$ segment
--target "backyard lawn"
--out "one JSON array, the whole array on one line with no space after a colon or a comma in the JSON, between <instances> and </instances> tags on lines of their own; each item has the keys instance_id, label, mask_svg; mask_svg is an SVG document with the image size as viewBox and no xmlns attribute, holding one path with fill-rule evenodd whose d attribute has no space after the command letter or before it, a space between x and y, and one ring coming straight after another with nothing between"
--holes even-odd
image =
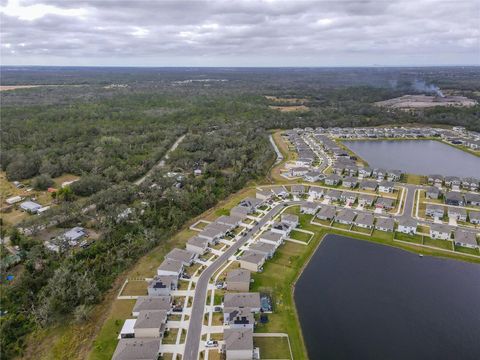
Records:
<instances>
[{"instance_id":1,"label":"backyard lawn","mask_svg":"<svg viewBox=\"0 0 480 360\"><path fill-rule=\"evenodd\" d=\"M254 337L254 346L260 348L260 359L291 359L291 356L287 337Z\"/></svg>"}]
</instances>

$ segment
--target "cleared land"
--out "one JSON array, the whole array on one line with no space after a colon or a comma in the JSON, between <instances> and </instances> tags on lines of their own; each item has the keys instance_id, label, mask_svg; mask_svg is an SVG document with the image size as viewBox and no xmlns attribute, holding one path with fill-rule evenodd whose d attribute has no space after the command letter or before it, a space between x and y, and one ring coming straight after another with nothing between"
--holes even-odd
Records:
<instances>
[{"instance_id":1,"label":"cleared land","mask_svg":"<svg viewBox=\"0 0 480 360\"><path fill-rule=\"evenodd\" d=\"M404 110L415 109L420 109L424 108L453 106L458 107L470 107L476 105L476 101L462 96L447 96L443 97L424 95L406 95L399 97L374 103L378 106Z\"/></svg>"}]
</instances>

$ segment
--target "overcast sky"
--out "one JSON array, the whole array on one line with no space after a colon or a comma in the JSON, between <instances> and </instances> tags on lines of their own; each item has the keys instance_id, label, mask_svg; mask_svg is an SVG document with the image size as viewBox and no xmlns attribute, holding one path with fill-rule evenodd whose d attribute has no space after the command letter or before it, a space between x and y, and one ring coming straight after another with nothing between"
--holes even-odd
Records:
<instances>
[{"instance_id":1,"label":"overcast sky","mask_svg":"<svg viewBox=\"0 0 480 360\"><path fill-rule=\"evenodd\" d=\"M1 65L80 65L145 66L322 66L421 65L480 65L480 0L446 0L306 1L254 1L226 0L222 1L64 0L0 0L1 26Z\"/></svg>"}]
</instances>

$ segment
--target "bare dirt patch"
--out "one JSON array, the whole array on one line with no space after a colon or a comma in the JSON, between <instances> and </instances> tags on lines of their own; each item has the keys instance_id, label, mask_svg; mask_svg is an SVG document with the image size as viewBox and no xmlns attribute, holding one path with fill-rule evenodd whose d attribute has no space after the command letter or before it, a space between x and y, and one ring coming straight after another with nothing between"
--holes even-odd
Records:
<instances>
[{"instance_id":1,"label":"bare dirt patch","mask_svg":"<svg viewBox=\"0 0 480 360\"><path fill-rule=\"evenodd\" d=\"M309 109L307 106L303 105L294 105L290 106L269 106L269 108L283 112L287 112L304 111L308 111Z\"/></svg>"},{"instance_id":2,"label":"bare dirt patch","mask_svg":"<svg viewBox=\"0 0 480 360\"><path fill-rule=\"evenodd\" d=\"M463 96L444 96L446 97L423 95L406 95L399 97L374 103L378 106L404 110L419 109L425 108L453 106L458 107L470 107L476 105L476 101Z\"/></svg>"},{"instance_id":3,"label":"bare dirt patch","mask_svg":"<svg viewBox=\"0 0 480 360\"><path fill-rule=\"evenodd\" d=\"M14 86L7 85L3 86L0 86L0 91L6 91L20 89L33 88L41 86L42 85L22 85Z\"/></svg>"}]
</instances>

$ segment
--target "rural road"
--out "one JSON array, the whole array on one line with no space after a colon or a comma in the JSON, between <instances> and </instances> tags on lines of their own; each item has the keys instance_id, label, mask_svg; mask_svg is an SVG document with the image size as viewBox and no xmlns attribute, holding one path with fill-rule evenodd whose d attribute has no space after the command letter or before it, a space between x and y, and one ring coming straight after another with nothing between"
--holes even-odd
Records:
<instances>
[{"instance_id":1,"label":"rural road","mask_svg":"<svg viewBox=\"0 0 480 360\"><path fill-rule=\"evenodd\" d=\"M197 360L199 355L199 350L207 293L208 284L210 279L219 268L223 264L242 246L271 219L279 213L284 207L291 205L300 205L305 201L290 201L277 205L272 209L261 219L259 223L252 228L228 249L216 260L207 268L203 271L198 280L195 287L195 292L185 346L183 360Z\"/></svg>"},{"instance_id":2,"label":"rural road","mask_svg":"<svg viewBox=\"0 0 480 360\"><path fill-rule=\"evenodd\" d=\"M185 135L180 136L166 153L159 162L152 167L143 177L139 179L134 182L137 186L143 183L146 179L148 177L157 169L164 167L165 165L166 160L169 158L169 154L176 149L183 140L187 134L183 134Z\"/></svg>"}]
</instances>

